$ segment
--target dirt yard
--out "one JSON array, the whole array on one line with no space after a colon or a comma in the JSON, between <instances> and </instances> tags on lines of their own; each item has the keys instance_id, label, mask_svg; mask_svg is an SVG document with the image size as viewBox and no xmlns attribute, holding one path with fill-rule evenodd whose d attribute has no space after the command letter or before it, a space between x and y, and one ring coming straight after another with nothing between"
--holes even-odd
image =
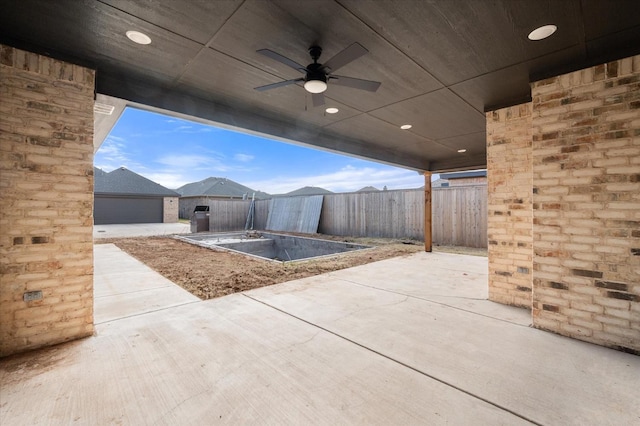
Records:
<instances>
[{"instance_id":1,"label":"dirt yard","mask_svg":"<svg viewBox=\"0 0 640 426\"><path fill-rule=\"evenodd\" d=\"M320 259L290 263L278 263L261 260L222 250L214 250L197 246L168 237L152 237L96 240L96 244L105 243L112 243L158 272L165 277L202 299L209 299L247 290L369 263L398 256L404 256L424 250L422 242L381 239L335 237L322 235L313 237L376 246L372 249L346 253ZM434 251L441 251L486 256L486 250L450 247L434 247Z\"/></svg>"}]
</instances>

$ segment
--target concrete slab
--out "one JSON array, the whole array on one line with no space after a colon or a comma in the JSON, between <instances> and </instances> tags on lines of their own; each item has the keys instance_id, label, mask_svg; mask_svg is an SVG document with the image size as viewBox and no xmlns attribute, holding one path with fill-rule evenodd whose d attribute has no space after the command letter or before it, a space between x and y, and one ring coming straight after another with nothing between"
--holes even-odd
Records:
<instances>
[{"instance_id":1,"label":"concrete slab","mask_svg":"<svg viewBox=\"0 0 640 426\"><path fill-rule=\"evenodd\" d=\"M640 387L640 357L622 353L527 327L507 320L513 312L502 313L504 306L493 303L489 310L455 309L439 300L435 303L429 300L431 292L441 298L447 296L440 291L453 286L451 299L463 296L462 287L471 284L457 274L463 267L452 266L451 262L474 269L475 258L468 256L419 253L409 257L379 262L375 264L332 273L327 277L314 277L250 291L246 295L396 361L413 369L506 409L539 424L585 425L590 424L640 424L640 415L637 408L637 391ZM455 272L451 275L443 274L443 269Z\"/></svg>"},{"instance_id":2,"label":"concrete slab","mask_svg":"<svg viewBox=\"0 0 640 426\"><path fill-rule=\"evenodd\" d=\"M152 236L180 234L190 234L190 224L180 223L157 223L153 224L147 223L143 224L125 224L103 225L94 225L93 235L95 239Z\"/></svg>"},{"instance_id":3,"label":"concrete slab","mask_svg":"<svg viewBox=\"0 0 640 426\"><path fill-rule=\"evenodd\" d=\"M257 423L264 424L465 424L508 425L527 424L522 419L420 374L343 339L240 295L232 296L108 323L98 327L98 336L81 342L61 346L29 356L1 361L3 386L0 424L113 424L158 425L192 424L196 425Z\"/></svg>"},{"instance_id":4,"label":"concrete slab","mask_svg":"<svg viewBox=\"0 0 640 426\"><path fill-rule=\"evenodd\" d=\"M200 301L200 299L173 283L124 252L112 244L100 244L94 246L94 322L97 324L181 305Z\"/></svg>"},{"instance_id":5,"label":"concrete slab","mask_svg":"<svg viewBox=\"0 0 640 426\"><path fill-rule=\"evenodd\" d=\"M447 306L527 326L532 324L531 311L493 303L488 300L488 258L479 256L464 256L447 253L420 253L415 255L378 262L353 269L333 272L332 276L347 280L358 284L427 300ZM356 281L352 280L352 272L356 272L360 278Z\"/></svg>"},{"instance_id":6,"label":"concrete slab","mask_svg":"<svg viewBox=\"0 0 640 426\"><path fill-rule=\"evenodd\" d=\"M130 317L118 314L118 305L98 301L118 296L127 297L159 291L157 298L168 303L176 296L162 297L167 284L109 244L96 246L96 316L115 317L98 325L95 337L0 360L0 424L204 424L434 424L487 425L546 424L605 425L638 424L637 391L640 387L640 358L525 327L529 313L480 300L485 259L437 253L413 255L207 301L193 301L152 312L132 308Z\"/></svg>"}]
</instances>

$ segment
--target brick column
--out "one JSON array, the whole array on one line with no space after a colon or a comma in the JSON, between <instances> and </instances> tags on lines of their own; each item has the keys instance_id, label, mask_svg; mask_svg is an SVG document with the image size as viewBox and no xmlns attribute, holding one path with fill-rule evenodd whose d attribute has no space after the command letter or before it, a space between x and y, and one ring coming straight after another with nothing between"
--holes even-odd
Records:
<instances>
[{"instance_id":1,"label":"brick column","mask_svg":"<svg viewBox=\"0 0 640 426\"><path fill-rule=\"evenodd\" d=\"M6 355L87 336L93 334L93 249L92 244L93 168L93 119L94 71L0 44L0 256L0 356ZM33 296L36 300L26 300L25 294Z\"/></svg>"},{"instance_id":2,"label":"brick column","mask_svg":"<svg viewBox=\"0 0 640 426\"><path fill-rule=\"evenodd\" d=\"M163 223L175 223L179 221L179 217L178 213L179 207L179 197L163 197Z\"/></svg>"},{"instance_id":3,"label":"brick column","mask_svg":"<svg viewBox=\"0 0 640 426\"><path fill-rule=\"evenodd\" d=\"M532 88L534 113L532 122L534 139L533 162L534 192L534 285L533 302L534 326L561 334L633 353L640 354L640 55L533 83Z\"/></svg>"},{"instance_id":4,"label":"brick column","mask_svg":"<svg viewBox=\"0 0 640 426\"><path fill-rule=\"evenodd\" d=\"M489 294L491 300L518 306L532 306L534 327L640 355L640 56L635 56L537 82L532 84L533 102L487 113L487 140L489 199Z\"/></svg>"},{"instance_id":5,"label":"brick column","mask_svg":"<svg viewBox=\"0 0 640 426\"><path fill-rule=\"evenodd\" d=\"M488 195L488 243L489 265L489 299L497 302L531 309L532 292L532 178L531 103L502 109L487 113L487 173Z\"/></svg>"}]
</instances>

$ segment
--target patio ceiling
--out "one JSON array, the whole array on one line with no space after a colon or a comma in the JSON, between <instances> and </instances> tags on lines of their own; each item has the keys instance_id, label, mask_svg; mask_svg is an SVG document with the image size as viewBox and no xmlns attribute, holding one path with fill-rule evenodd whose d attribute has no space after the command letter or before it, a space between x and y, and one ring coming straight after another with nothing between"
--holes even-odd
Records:
<instances>
[{"instance_id":1,"label":"patio ceiling","mask_svg":"<svg viewBox=\"0 0 640 426\"><path fill-rule=\"evenodd\" d=\"M22 0L3 2L0 18L0 42L97 69L97 91L106 102L111 97L125 100L125 104L142 105L319 147L419 170L442 171L482 168L486 163L484 111L530 100L529 81L640 53L640 9L636 0L506 0L486 1L436 0L432 1L364 0L255 0L182 1L178 0ZM325 104L339 108L339 114L326 114L323 107L313 108L305 90L299 84L264 92L254 91L255 87L302 76L296 71L255 52L259 49L271 49L305 65L310 62L307 49L316 43L324 49L321 63L356 41L363 45L370 53L342 68L338 74L383 82L376 94L330 84ZM544 24L557 24L558 32L548 39L534 42L526 39L530 31ZM127 30L140 30L152 39L151 45L136 45L124 36ZM402 124L413 124L411 130L400 130Z\"/></svg>"}]
</instances>

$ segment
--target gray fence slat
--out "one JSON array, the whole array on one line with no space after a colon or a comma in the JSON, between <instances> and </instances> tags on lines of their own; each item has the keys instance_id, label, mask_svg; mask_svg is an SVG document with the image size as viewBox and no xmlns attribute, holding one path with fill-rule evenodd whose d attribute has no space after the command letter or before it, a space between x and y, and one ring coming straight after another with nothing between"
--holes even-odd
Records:
<instances>
[{"instance_id":1,"label":"gray fence slat","mask_svg":"<svg viewBox=\"0 0 640 426\"><path fill-rule=\"evenodd\" d=\"M272 199L270 203L266 229L273 231L279 231L309 233L317 233L318 227L323 201L323 195L316 195L314 196L278 198Z\"/></svg>"}]
</instances>

